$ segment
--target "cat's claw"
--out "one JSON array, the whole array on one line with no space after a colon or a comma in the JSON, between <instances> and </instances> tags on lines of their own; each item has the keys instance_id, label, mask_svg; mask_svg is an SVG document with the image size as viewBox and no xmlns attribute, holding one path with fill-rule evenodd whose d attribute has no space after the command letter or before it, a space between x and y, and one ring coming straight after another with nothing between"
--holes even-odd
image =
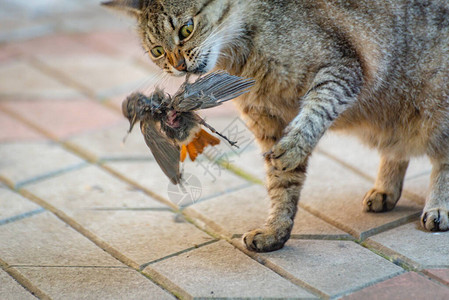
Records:
<instances>
[{"instance_id":1,"label":"cat's claw","mask_svg":"<svg viewBox=\"0 0 449 300\"><path fill-rule=\"evenodd\" d=\"M257 229L246 233L243 237L243 241L245 245L249 250L257 252L268 252L277 250L282 248L289 237L289 234L283 238L278 235L273 231L267 228L262 229Z\"/></svg>"},{"instance_id":2,"label":"cat's claw","mask_svg":"<svg viewBox=\"0 0 449 300\"><path fill-rule=\"evenodd\" d=\"M270 160L274 168L280 171L290 171L294 169L303 163L307 157L309 153L299 146L297 141L287 139L283 138L275 145L273 147L269 152L265 154L265 157Z\"/></svg>"},{"instance_id":3,"label":"cat's claw","mask_svg":"<svg viewBox=\"0 0 449 300\"><path fill-rule=\"evenodd\" d=\"M383 192L373 188L365 196L363 202L363 207L366 212L383 212L392 210L395 206L400 197L396 197L391 193Z\"/></svg>"},{"instance_id":4,"label":"cat's claw","mask_svg":"<svg viewBox=\"0 0 449 300\"><path fill-rule=\"evenodd\" d=\"M424 228L430 231L448 231L449 229L449 209L438 208L436 209L429 209L431 210L424 209L423 213L421 217L421 223Z\"/></svg>"}]
</instances>

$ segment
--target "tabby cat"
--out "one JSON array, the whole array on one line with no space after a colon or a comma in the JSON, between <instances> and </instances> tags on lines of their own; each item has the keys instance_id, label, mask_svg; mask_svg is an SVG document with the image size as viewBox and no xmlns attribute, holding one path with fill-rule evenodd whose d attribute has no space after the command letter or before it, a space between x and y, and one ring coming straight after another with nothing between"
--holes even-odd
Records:
<instances>
[{"instance_id":1,"label":"tabby cat","mask_svg":"<svg viewBox=\"0 0 449 300\"><path fill-rule=\"evenodd\" d=\"M445 0L164 0L115 0L104 4L123 10L136 17L144 48L152 60L166 72L176 76L205 73L215 69L222 69L234 75L255 78L256 84L250 92L235 101L265 154L268 193L271 199L271 211L264 227L244 234L243 240L247 248L256 251L271 251L281 248L289 238L301 190L305 179L308 159L314 148L328 128L353 132L367 144L378 149L381 155L381 163L375 184L362 201L366 212L381 212L393 209L400 197L409 158L426 154L432 162L431 187L421 218L422 226L430 231L445 231L449 229L449 2Z\"/></svg>"}]
</instances>

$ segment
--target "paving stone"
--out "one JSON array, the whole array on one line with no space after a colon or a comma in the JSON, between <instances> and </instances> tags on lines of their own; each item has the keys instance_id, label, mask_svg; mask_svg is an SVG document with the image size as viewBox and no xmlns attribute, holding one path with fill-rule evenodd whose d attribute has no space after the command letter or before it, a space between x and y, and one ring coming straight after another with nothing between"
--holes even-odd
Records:
<instances>
[{"instance_id":1,"label":"paving stone","mask_svg":"<svg viewBox=\"0 0 449 300\"><path fill-rule=\"evenodd\" d=\"M183 250L194 247L213 240L213 238L187 222L181 216L168 211L135 210L107 211L96 210L98 211L80 211L75 213L73 217L83 226L119 251L138 265L143 265L150 262Z\"/></svg>"},{"instance_id":2,"label":"paving stone","mask_svg":"<svg viewBox=\"0 0 449 300\"><path fill-rule=\"evenodd\" d=\"M60 145L50 142L23 142L19 143L0 143L0 150L0 175L16 186L20 185L39 178L60 172L64 170L73 169L84 165L85 161L73 154L63 149Z\"/></svg>"},{"instance_id":3,"label":"paving stone","mask_svg":"<svg viewBox=\"0 0 449 300\"><path fill-rule=\"evenodd\" d=\"M0 269L0 299L36 299L32 294L27 291L17 282L4 271Z\"/></svg>"},{"instance_id":4,"label":"paving stone","mask_svg":"<svg viewBox=\"0 0 449 300\"><path fill-rule=\"evenodd\" d=\"M120 262L116 260L79 233L74 230L50 213L46 212L11 223L0 226L0 240L8 243L0 243L0 258L12 266L22 265L33 266L123 266Z\"/></svg>"},{"instance_id":5,"label":"paving stone","mask_svg":"<svg viewBox=\"0 0 449 300\"><path fill-rule=\"evenodd\" d=\"M118 17L107 13L106 9L97 4L100 2L91 2L91 6L87 10L83 10L78 12L56 15L55 17L61 25L61 26L65 31L74 32L72 31L87 33L93 30L121 30L128 29L132 34L135 26L135 20L120 13Z\"/></svg>"},{"instance_id":6,"label":"paving stone","mask_svg":"<svg viewBox=\"0 0 449 300\"><path fill-rule=\"evenodd\" d=\"M37 56L41 57L45 56L50 57L57 55L65 55L69 52L71 55L78 54L93 54L93 49L77 41L78 34L58 33L50 35L18 42L9 45L14 49L26 57L39 55Z\"/></svg>"},{"instance_id":7,"label":"paving stone","mask_svg":"<svg viewBox=\"0 0 449 300\"><path fill-rule=\"evenodd\" d=\"M5 98L12 98L15 100L23 98L33 100L37 98L44 99L59 99L78 98L82 96L80 93L73 89L64 85L55 79L41 72L23 61L13 61L0 65L0 97Z\"/></svg>"},{"instance_id":8,"label":"paving stone","mask_svg":"<svg viewBox=\"0 0 449 300\"><path fill-rule=\"evenodd\" d=\"M445 268L447 269L429 269L424 271L425 273L431 277L435 278L440 281L444 283L449 286L449 268Z\"/></svg>"},{"instance_id":9,"label":"paving stone","mask_svg":"<svg viewBox=\"0 0 449 300\"><path fill-rule=\"evenodd\" d=\"M92 159L97 160L140 159L138 158L151 159L151 153L145 142L144 138L138 125L128 136L127 131L129 127L129 122L123 119L116 125L104 129L75 136L67 140L72 145L81 151L89 155ZM122 140L126 137L125 144Z\"/></svg>"},{"instance_id":10,"label":"paving stone","mask_svg":"<svg viewBox=\"0 0 449 300\"><path fill-rule=\"evenodd\" d=\"M289 240L282 249L274 252L261 254L262 257L278 267L286 271L298 279L319 290L325 295L329 297L335 297L363 287L384 279L389 278L403 272L403 269L386 260L353 242L347 241L329 241L307 240Z\"/></svg>"},{"instance_id":11,"label":"paving stone","mask_svg":"<svg viewBox=\"0 0 449 300\"><path fill-rule=\"evenodd\" d=\"M73 267L69 268L57 267L48 268L36 267L21 267L16 269L31 281L50 297L57 299L165 299L176 299L168 293L134 270L127 268L93 268L87 267L81 268Z\"/></svg>"},{"instance_id":12,"label":"paving stone","mask_svg":"<svg viewBox=\"0 0 449 300\"><path fill-rule=\"evenodd\" d=\"M253 260L224 241L221 241L150 265L143 273L152 274L151 268L168 278L193 297L198 298L285 298L291 299L316 298L311 294L295 285Z\"/></svg>"},{"instance_id":13,"label":"paving stone","mask_svg":"<svg viewBox=\"0 0 449 300\"><path fill-rule=\"evenodd\" d=\"M74 214L72 212L93 209L130 209L167 208L164 205L122 181L95 166L89 166L38 182L26 186L24 189L39 197L59 209L63 210L68 214Z\"/></svg>"},{"instance_id":14,"label":"paving stone","mask_svg":"<svg viewBox=\"0 0 449 300\"><path fill-rule=\"evenodd\" d=\"M116 55L120 55L122 57L137 57L144 58L149 61L151 60L141 45L141 41L137 33L130 28L123 30L112 30L92 32L75 37L76 41L89 46L94 49L96 49L104 53L112 53ZM153 65L156 71L156 66L152 64Z\"/></svg>"},{"instance_id":15,"label":"paving stone","mask_svg":"<svg viewBox=\"0 0 449 300\"><path fill-rule=\"evenodd\" d=\"M96 94L99 98L109 96L119 92L130 91L137 89L144 86L150 85L154 80L147 71L133 64L133 62L118 56L114 57L99 55L78 55L74 56L66 55L67 56L39 57L43 62L49 66L63 73Z\"/></svg>"},{"instance_id":16,"label":"paving stone","mask_svg":"<svg viewBox=\"0 0 449 300\"><path fill-rule=\"evenodd\" d=\"M336 132L328 132L321 140L318 146L318 148L324 152L328 153L337 158L344 163L361 171L365 174L372 177L373 179L376 178L380 159L377 150L368 147L361 143L361 141L354 136L335 133ZM431 169L431 165L427 157L420 157L418 158L413 158L411 161L406 174L406 179L411 179L424 173L428 173Z\"/></svg>"},{"instance_id":17,"label":"paving stone","mask_svg":"<svg viewBox=\"0 0 449 300\"><path fill-rule=\"evenodd\" d=\"M145 161L135 161L113 162L107 163L106 167L126 177L136 183L140 186L153 192L179 206L187 206L197 202L211 199L215 197L249 185L248 181L245 180L217 165L203 159L198 159L194 162L186 161L184 165L185 190L178 186L173 186L155 161L149 159Z\"/></svg>"},{"instance_id":18,"label":"paving stone","mask_svg":"<svg viewBox=\"0 0 449 300\"><path fill-rule=\"evenodd\" d=\"M256 143L254 137L242 119L238 116L212 116L209 118L205 117L205 120L220 133L226 136L232 141L237 142L238 148L232 146L223 140L219 145L212 148L216 152L210 151L212 155L218 156L220 153L225 159L227 154L228 153L232 153L236 156L229 156L228 160L231 163L236 163L240 160L239 156L245 153L249 149L256 146ZM217 106L217 111L221 108Z\"/></svg>"},{"instance_id":19,"label":"paving stone","mask_svg":"<svg viewBox=\"0 0 449 300\"><path fill-rule=\"evenodd\" d=\"M13 217L16 217L21 215L27 213L39 210L41 207L25 198L19 194L18 194L3 186L0 186L0 224L4 223L9 220L13 221L12 220Z\"/></svg>"},{"instance_id":20,"label":"paving stone","mask_svg":"<svg viewBox=\"0 0 449 300\"><path fill-rule=\"evenodd\" d=\"M39 21L29 20L25 18L16 18L12 16L5 16L0 19L0 42L7 42L27 39L36 37L52 33L54 30L53 26L44 22Z\"/></svg>"},{"instance_id":21,"label":"paving stone","mask_svg":"<svg viewBox=\"0 0 449 300\"><path fill-rule=\"evenodd\" d=\"M9 101L0 103L1 106L18 114L25 119L54 137L61 139L67 138L76 134L80 134L92 130L96 130L110 126L118 123L122 118L119 114L93 101L85 100L57 101L44 100L39 101Z\"/></svg>"},{"instance_id":22,"label":"paving stone","mask_svg":"<svg viewBox=\"0 0 449 300\"><path fill-rule=\"evenodd\" d=\"M203 202L197 203L193 205L185 210L186 214L201 215L202 219L215 229L231 238L234 235L241 235L247 231L261 227L264 223L268 215L269 207L269 199L266 191L263 186L256 185L251 187L240 190ZM350 236L346 233L312 215L301 208L300 207L295 219L295 224L292 233L292 238L349 238Z\"/></svg>"},{"instance_id":23,"label":"paving stone","mask_svg":"<svg viewBox=\"0 0 449 300\"><path fill-rule=\"evenodd\" d=\"M449 245L449 232L435 233L428 232L423 230L419 222L413 222L371 237L367 242L367 244L374 247L400 261L404 261L418 268L436 268L444 266L449 268L449 248L446 246Z\"/></svg>"},{"instance_id":24,"label":"paving stone","mask_svg":"<svg viewBox=\"0 0 449 300\"><path fill-rule=\"evenodd\" d=\"M0 128L3 128L0 132L0 142L4 143L5 142L19 141L26 140L34 141L39 140L45 140L45 137L40 134L35 130L31 128L23 123L1 111L0 112Z\"/></svg>"},{"instance_id":25,"label":"paving stone","mask_svg":"<svg viewBox=\"0 0 449 300\"><path fill-rule=\"evenodd\" d=\"M308 176L306 180L304 188L301 194L300 206L311 211L316 215L336 226L350 233L358 238L363 239L382 230L393 227L412 219L417 219L423 207L403 197L392 211L384 213L368 213L363 211L362 202L363 198L366 193L372 186L370 182L330 159L316 152L312 157L308 169Z\"/></svg>"},{"instance_id":26,"label":"paving stone","mask_svg":"<svg viewBox=\"0 0 449 300\"><path fill-rule=\"evenodd\" d=\"M426 278L419 275L413 272L409 272L377 284L352 294L341 299L348 300L364 299L368 300L381 299L397 300L408 299L428 299L441 300L448 299L449 295L449 289L439 285Z\"/></svg>"},{"instance_id":27,"label":"paving stone","mask_svg":"<svg viewBox=\"0 0 449 300\"><path fill-rule=\"evenodd\" d=\"M249 147L240 154L234 157L232 163L241 169L248 173L262 182L265 182L265 168L263 156L260 149L255 145Z\"/></svg>"},{"instance_id":28,"label":"paving stone","mask_svg":"<svg viewBox=\"0 0 449 300\"><path fill-rule=\"evenodd\" d=\"M418 197L420 198L416 199L421 201L423 208L424 206L426 197L427 197L429 193L430 177L430 169L429 171L420 176L409 178L411 179L406 179L404 183L404 191L412 193Z\"/></svg>"}]
</instances>

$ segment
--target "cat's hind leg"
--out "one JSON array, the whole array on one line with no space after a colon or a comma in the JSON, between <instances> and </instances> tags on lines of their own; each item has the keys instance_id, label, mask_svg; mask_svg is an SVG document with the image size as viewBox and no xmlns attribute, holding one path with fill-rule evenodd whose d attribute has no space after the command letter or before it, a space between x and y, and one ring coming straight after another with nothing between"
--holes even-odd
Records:
<instances>
[{"instance_id":1,"label":"cat's hind leg","mask_svg":"<svg viewBox=\"0 0 449 300\"><path fill-rule=\"evenodd\" d=\"M444 161L432 160L433 166L431 176L430 193L427 198L423 213L421 217L421 222L424 228L431 231L445 231L449 230L449 161Z\"/></svg>"},{"instance_id":2,"label":"cat's hind leg","mask_svg":"<svg viewBox=\"0 0 449 300\"><path fill-rule=\"evenodd\" d=\"M374 186L365 196L363 202L363 207L366 212L382 212L392 210L395 206L401 195L403 186L404 178L409 162L408 160L395 160L383 155L381 161L376 181Z\"/></svg>"}]
</instances>

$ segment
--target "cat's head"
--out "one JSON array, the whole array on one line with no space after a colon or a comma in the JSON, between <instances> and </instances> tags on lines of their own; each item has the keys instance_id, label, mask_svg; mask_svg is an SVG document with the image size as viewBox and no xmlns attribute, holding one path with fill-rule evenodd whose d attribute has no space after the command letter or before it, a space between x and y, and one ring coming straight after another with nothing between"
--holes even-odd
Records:
<instances>
[{"instance_id":1,"label":"cat's head","mask_svg":"<svg viewBox=\"0 0 449 300\"><path fill-rule=\"evenodd\" d=\"M102 3L110 7L120 9L137 18L143 46L152 60L166 72L176 76L181 76L187 73L200 74L211 71L220 59L223 59L223 49L230 47L241 32L239 21L231 18L232 6L229 0L192 0L188 1L182 0L116 0Z\"/></svg>"}]
</instances>

